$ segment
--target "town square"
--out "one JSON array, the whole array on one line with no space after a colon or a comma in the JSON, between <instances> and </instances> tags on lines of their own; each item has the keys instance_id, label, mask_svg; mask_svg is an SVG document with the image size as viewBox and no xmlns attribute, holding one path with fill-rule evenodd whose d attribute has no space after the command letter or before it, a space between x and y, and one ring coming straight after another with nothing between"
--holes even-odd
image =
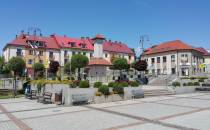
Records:
<instances>
[{"instance_id":1,"label":"town square","mask_svg":"<svg viewBox=\"0 0 210 130\"><path fill-rule=\"evenodd\" d=\"M165 0L127 0L123 1L115 0L100 1L94 0L87 1L63 0L59 1L41 0L28 1L8 0L2 0L0 6L0 86L0 130L153 130L210 130L210 32L208 28L210 19L209 11L210 1L206 0L190 0L186 1L178 0L169 1Z\"/></svg>"}]
</instances>

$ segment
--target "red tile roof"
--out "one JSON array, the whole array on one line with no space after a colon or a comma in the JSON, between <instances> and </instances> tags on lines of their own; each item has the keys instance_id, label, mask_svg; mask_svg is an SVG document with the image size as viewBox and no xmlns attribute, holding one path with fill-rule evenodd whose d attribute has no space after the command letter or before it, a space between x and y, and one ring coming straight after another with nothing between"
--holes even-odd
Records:
<instances>
[{"instance_id":1,"label":"red tile roof","mask_svg":"<svg viewBox=\"0 0 210 130\"><path fill-rule=\"evenodd\" d=\"M89 66L97 65L98 66L108 66L112 65L110 62L102 58L91 58L88 65Z\"/></svg>"},{"instance_id":2,"label":"red tile roof","mask_svg":"<svg viewBox=\"0 0 210 130\"><path fill-rule=\"evenodd\" d=\"M88 38L81 38L83 39L77 38L72 38L64 36L52 35L49 37L34 36L30 35L22 34L23 35L19 35L16 39L6 45L22 46L29 47L30 47L27 43L26 41L29 40L35 40L44 42L46 46L46 49L52 49L69 48L73 48L86 50L93 51L94 49L93 40L92 40ZM117 42L105 41L103 44L103 50L106 51L116 53L121 53L134 54L134 52L125 44ZM101 35L96 35L97 38L105 38ZM75 43L75 47L73 47L69 44L71 43ZM85 48L81 47L81 44L85 44Z\"/></svg>"},{"instance_id":3,"label":"red tile roof","mask_svg":"<svg viewBox=\"0 0 210 130\"><path fill-rule=\"evenodd\" d=\"M166 52L170 51L185 50L193 50L195 49L191 46L179 40L175 40L175 41L164 42L164 43L154 46L150 48L146 49L143 55L147 55L152 54Z\"/></svg>"},{"instance_id":4,"label":"red tile roof","mask_svg":"<svg viewBox=\"0 0 210 130\"><path fill-rule=\"evenodd\" d=\"M85 38L83 39L75 38L71 38L64 36L53 35L52 37L57 41L57 43L61 48L75 48L87 50L92 50L93 52L93 48L92 41L93 40ZM85 44L85 48L83 48L82 49L81 44ZM76 45L73 47L71 46L71 43L73 43Z\"/></svg>"},{"instance_id":5,"label":"red tile roof","mask_svg":"<svg viewBox=\"0 0 210 130\"><path fill-rule=\"evenodd\" d=\"M205 56L209 56L210 54L207 50L201 47L197 48L194 49L200 52Z\"/></svg>"},{"instance_id":6,"label":"red tile roof","mask_svg":"<svg viewBox=\"0 0 210 130\"><path fill-rule=\"evenodd\" d=\"M27 40L30 40L41 41L45 43L45 48L50 49L59 49L59 47L53 38L49 37L46 37L36 36L21 34L23 35L20 35L15 39L11 42L7 44L9 45L20 46L30 47L30 46L27 42Z\"/></svg>"},{"instance_id":7,"label":"red tile roof","mask_svg":"<svg viewBox=\"0 0 210 130\"><path fill-rule=\"evenodd\" d=\"M117 53L121 53L134 54L134 52L125 44L117 42L119 43L117 43L106 41L103 43L103 47L104 51L114 52Z\"/></svg>"}]
</instances>

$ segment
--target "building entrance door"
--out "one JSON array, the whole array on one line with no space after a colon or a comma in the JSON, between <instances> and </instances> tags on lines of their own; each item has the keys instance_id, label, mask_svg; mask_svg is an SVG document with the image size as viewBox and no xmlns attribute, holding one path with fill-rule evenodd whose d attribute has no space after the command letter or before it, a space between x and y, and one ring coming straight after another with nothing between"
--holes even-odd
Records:
<instances>
[{"instance_id":1,"label":"building entrance door","mask_svg":"<svg viewBox=\"0 0 210 130\"><path fill-rule=\"evenodd\" d=\"M182 75L183 76L189 76L189 68L183 68L181 69Z\"/></svg>"},{"instance_id":2,"label":"building entrance door","mask_svg":"<svg viewBox=\"0 0 210 130\"><path fill-rule=\"evenodd\" d=\"M172 70L172 74L175 74L176 72L175 68L172 68L171 72Z\"/></svg>"}]
</instances>

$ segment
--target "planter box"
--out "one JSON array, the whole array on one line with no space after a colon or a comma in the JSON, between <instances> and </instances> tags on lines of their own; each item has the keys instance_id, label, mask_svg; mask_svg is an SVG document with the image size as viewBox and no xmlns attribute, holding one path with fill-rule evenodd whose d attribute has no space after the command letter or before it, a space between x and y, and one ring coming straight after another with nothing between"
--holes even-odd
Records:
<instances>
[{"instance_id":1,"label":"planter box","mask_svg":"<svg viewBox=\"0 0 210 130\"><path fill-rule=\"evenodd\" d=\"M95 94L97 91L97 89L95 88L71 88L68 87L64 88L62 95L62 104L67 105L72 105L72 95L79 94L83 95L82 94L88 95L89 99L92 100L94 99Z\"/></svg>"},{"instance_id":2,"label":"planter box","mask_svg":"<svg viewBox=\"0 0 210 130\"><path fill-rule=\"evenodd\" d=\"M175 87L174 90L175 94L189 93L191 93L195 92L195 88L199 86L185 86L183 87Z\"/></svg>"},{"instance_id":3,"label":"planter box","mask_svg":"<svg viewBox=\"0 0 210 130\"><path fill-rule=\"evenodd\" d=\"M124 100L124 94L111 94L113 95L104 96L106 95L96 96L94 98L94 102L97 103L102 103L111 102L120 101Z\"/></svg>"},{"instance_id":4,"label":"planter box","mask_svg":"<svg viewBox=\"0 0 210 130\"><path fill-rule=\"evenodd\" d=\"M144 93L142 88L140 87L124 87L124 96L126 100L132 99L132 92L133 90L136 91L134 90L141 91L143 93Z\"/></svg>"}]
</instances>

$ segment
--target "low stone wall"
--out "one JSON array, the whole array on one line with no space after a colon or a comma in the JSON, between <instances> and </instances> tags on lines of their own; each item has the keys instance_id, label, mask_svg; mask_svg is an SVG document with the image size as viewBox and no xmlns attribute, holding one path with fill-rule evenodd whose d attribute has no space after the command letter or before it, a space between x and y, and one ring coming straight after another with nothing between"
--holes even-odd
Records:
<instances>
[{"instance_id":1,"label":"low stone wall","mask_svg":"<svg viewBox=\"0 0 210 130\"><path fill-rule=\"evenodd\" d=\"M123 94L111 94L113 95L105 96L106 95L96 96L94 98L94 103L103 103L110 102L121 101L125 99Z\"/></svg>"},{"instance_id":2,"label":"low stone wall","mask_svg":"<svg viewBox=\"0 0 210 130\"><path fill-rule=\"evenodd\" d=\"M67 87L63 89L62 102L62 104L67 105L72 105L72 95L75 94L84 94L88 95L89 98L93 100L94 100L95 92L96 94L97 90L96 88L71 88Z\"/></svg>"},{"instance_id":3,"label":"low stone wall","mask_svg":"<svg viewBox=\"0 0 210 130\"><path fill-rule=\"evenodd\" d=\"M191 93L195 92L195 88L199 86L185 86L183 87L175 87L174 90L175 94L189 93Z\"/></svg>"},{"instance_id":4,"label":"low stone wall","mask_svg":"<svg viewBox=\"0 0 210 130\"><path fill-rule=\"evenodd\" d=\"M124 87L124 98L128 100L131 99L132 99L132 90L138 90L143 91L142 87Z\"/></svg>"}]
</instances>

